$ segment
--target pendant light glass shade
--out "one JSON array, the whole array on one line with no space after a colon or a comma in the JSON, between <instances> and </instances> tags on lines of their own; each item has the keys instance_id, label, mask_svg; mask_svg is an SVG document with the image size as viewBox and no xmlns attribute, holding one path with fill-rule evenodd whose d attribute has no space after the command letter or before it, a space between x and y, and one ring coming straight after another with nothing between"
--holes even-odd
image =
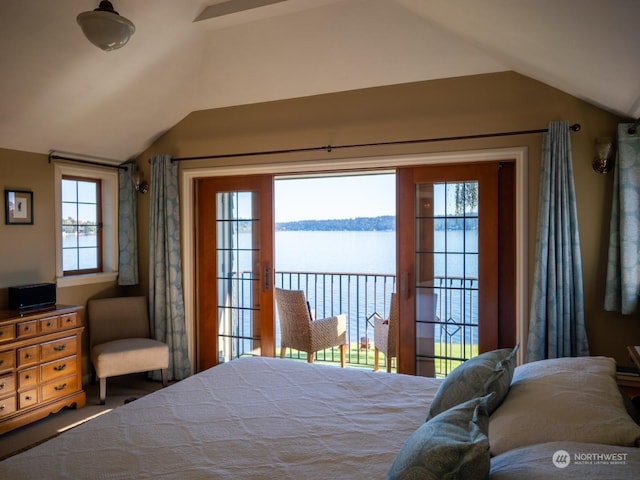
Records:
<instances>
[{"instance_id":1,"label":"pendant light glass shade","mask_svg":"<svg viewBox=\"0 0 640 480\"><path fill-rule=\"evenodd\" d=\"M133 23L126 18L121 16L115 11L110 1L102 0L96 10L80 13L77 17L77 21L86 37L90 42L103 50L108 51L119 49L127 43L135 31L135 27Z\"/></svg>"}]
</instances>

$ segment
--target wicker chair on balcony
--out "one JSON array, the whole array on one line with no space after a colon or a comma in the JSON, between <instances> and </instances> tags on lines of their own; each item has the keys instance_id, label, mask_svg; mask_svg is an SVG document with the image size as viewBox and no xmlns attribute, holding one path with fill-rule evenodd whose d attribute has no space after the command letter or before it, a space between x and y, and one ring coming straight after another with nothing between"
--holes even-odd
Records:
<instances>
[{"instance_id":1,"label":"wicker chair on balcony","mask_svg":"<svg viewBox=\"0 0 640 480\"><path fill-rule=\"evenodd\" d=\"M385 356L386 360L387 372L391 372L392 364L392 359L397 356L397 342L398 320L398 308L396 294L392 292L390 303L390 311L388 320L383 320L377 317L374 321L374 371L379 371L379 357L381 351Z\"/></svg>"},{"instance_id":2,"label":"wicker chair on balcony","mask_svg":"<svg viewBox=\"0 0 640 480\"><path fill-rule=\"evenodd\" d=\"M284 359L287 348L294 349L307 353L307 363L313 363L315 352L334 347L340 347L341 366L344 367L346 363L346 318L344 314L323 319L313 319L303 291L299 290L287 290L276 288L275 293L276 302L280 320L281 340L280 356Z\"/></svg>"}]
</instances>

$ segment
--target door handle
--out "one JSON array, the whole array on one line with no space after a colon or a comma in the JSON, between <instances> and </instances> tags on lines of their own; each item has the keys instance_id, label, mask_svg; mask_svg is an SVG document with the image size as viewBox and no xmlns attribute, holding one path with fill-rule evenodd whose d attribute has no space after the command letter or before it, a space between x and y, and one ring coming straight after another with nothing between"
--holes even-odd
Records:
<instances>
[{"instance_id":1,"label":"door handle","mask_svg":"<svg viewBox=\"0 0 640 480\"><path fill-rule=\"evenodd\" d=\"M263 287L264 291L267 291L271 290L272 283L271 274L272 276L272 271L270 267L265 265L264 270L264 276Z\"/></svg>"},{"instance_id":2,"label":"door handle","mask_svg":"<svg viewBox=\"0 0 640 480\"><path fill-rule=\"evenodd\" d=\"M402 297L405 298L409 298L408 272L402 272L400 278L400 292Z\"/></svg>"}]
</instances>

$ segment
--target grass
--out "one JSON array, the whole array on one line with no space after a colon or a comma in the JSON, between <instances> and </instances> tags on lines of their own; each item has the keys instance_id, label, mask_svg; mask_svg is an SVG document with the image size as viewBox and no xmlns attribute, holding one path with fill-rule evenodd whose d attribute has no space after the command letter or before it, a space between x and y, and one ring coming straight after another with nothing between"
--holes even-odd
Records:
<instances>
[{"instance_id":1,"label":"grass","mask_svg":"<svg viewBox=\"0 0 640 480\"><path fill-rule=\"evenodd\" d=\"M463 347L461 344L452 344L436 342L434 346L434 362L436 377L444 377L452 370L463 362L460 358L471 358L475 356L479 353L477 344L468 344ZM368 349L361 349L359 343L355 344L350 344L347 354L347 366L355 368L373 369L374 361L374 348L372 344ZM339 362L340 356L338 348L326 349L326 358L321 351L317 353L314 363L334 365ZM291 350L287 352L287 357L296 360L306 361L307 353L295 350ZM382 352L380 355L380 370L386 370L386 357ZM392 365L392 372L396 372L395 363L395 358ZM280 349L276 348L276 356L280 356Z\"/></svg>"}]
</instances>

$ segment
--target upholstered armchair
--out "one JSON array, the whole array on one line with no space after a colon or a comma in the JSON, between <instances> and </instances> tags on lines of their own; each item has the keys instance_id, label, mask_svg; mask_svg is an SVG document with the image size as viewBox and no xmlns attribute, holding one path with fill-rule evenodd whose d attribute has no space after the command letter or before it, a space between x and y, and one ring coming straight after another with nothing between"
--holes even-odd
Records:
<instances>
[{"instance_id":1,"label":"upholstered armchair","mask_svg":"<svg viewBox=\"0 0 640 480\"><path fill-rule=\"evenodd\" d=\"M106 378L115 376L161 369L162 383L166 388L168 382L169 350L165 343L150 338L150 329L146 297L117 297L115 298L93 299L88 302L89 339L91 360L99 383L100 404L104 404L106 397Z\"/></svg>"}]
</instances>

